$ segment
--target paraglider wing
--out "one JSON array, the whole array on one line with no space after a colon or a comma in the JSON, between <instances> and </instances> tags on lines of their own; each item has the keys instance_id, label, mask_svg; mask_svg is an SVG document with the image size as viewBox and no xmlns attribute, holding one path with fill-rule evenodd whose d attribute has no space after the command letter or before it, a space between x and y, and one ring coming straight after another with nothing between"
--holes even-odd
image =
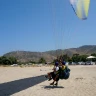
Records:
<instances>
[{"instance_id":1,"label":"paraglider wing","mask_svg":"<svg viewBox=\"0 0 96 96\"><path fill-rule=\"evenodd\" d=\"M87 19L88 15L89 8L90 2L90 0L70 0L71 5L75 13L79 18L83 20Z\"/></svg>"}]
</instances>

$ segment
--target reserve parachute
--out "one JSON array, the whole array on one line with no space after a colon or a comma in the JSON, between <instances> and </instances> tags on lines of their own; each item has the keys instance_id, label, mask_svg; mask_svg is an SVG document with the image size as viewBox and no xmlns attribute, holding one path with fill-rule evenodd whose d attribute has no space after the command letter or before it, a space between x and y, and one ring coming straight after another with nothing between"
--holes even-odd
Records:
<instances>
[{"instance_id":1,"label":"reserve parachute","mask_svg":"<svg viewBox=\"0 0 96 96\"><path fill-rule=\"evenodd\" d=\"M85 20L87 19L88 15L89 8L90 2L90 0L70 0L70 2L75 13L80 19Z\"/></svg>"}]
</instances>

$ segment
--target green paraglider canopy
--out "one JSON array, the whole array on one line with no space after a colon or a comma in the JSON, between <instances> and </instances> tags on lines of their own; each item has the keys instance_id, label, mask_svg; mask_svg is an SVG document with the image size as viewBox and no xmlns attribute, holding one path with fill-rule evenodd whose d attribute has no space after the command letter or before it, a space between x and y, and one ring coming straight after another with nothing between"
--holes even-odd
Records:
<instances>
[{"instance_id":1,"label":"green paraglider canopy","mask_svg":"<svg viewBox=\"0 0 96 96\"><path fill-rule=\"evenodd\" d=\"M70 2L75 13L79 18L83 20L87 19L89 10L90 0L70 0Z\"/></svg>"}]
</instances>

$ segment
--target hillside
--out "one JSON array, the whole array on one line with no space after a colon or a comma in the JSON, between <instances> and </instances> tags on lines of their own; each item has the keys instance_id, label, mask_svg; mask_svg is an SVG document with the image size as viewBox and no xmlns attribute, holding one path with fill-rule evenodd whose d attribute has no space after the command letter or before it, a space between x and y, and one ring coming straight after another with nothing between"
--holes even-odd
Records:
<instances>
[{"instance_id":1,"label":"hillside","mask_svg":"<svg viewBox=\"0 0 96 96\"><path fill-rule=\"evenodd\" d=\"M15 51L4 54L4 56L14 56L15 57L20 61L24 62L32 60L33 61L38 61L42 56L45 60L46 59L47 62L49 62L56 58L57 55L63 54L67 54L68 56L72 56L72 55L77 53L81 55L85 54L89 55L93 53L96 53L96 45L83 45L85 46L81 46L77 48L73 48L62 50L58 49L60 50L55 50L43 52L37 52L23 51Z\"/></svg>"}]
</instances>

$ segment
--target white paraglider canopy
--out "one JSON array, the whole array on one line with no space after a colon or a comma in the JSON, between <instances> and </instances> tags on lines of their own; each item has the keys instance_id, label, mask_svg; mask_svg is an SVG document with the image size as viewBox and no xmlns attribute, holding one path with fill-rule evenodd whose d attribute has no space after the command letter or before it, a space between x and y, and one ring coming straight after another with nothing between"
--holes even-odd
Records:
<instances>
[{"instance_id":1,"label":"white paraglider canopy","mask_svg":"<svg viewBox=\"0 0 96 96\"><path fill-rule=\"evenodd\" d=\"M96 58L95 56L88 56L87 59L91 59Z\"/></svg>"}]
</instances>

